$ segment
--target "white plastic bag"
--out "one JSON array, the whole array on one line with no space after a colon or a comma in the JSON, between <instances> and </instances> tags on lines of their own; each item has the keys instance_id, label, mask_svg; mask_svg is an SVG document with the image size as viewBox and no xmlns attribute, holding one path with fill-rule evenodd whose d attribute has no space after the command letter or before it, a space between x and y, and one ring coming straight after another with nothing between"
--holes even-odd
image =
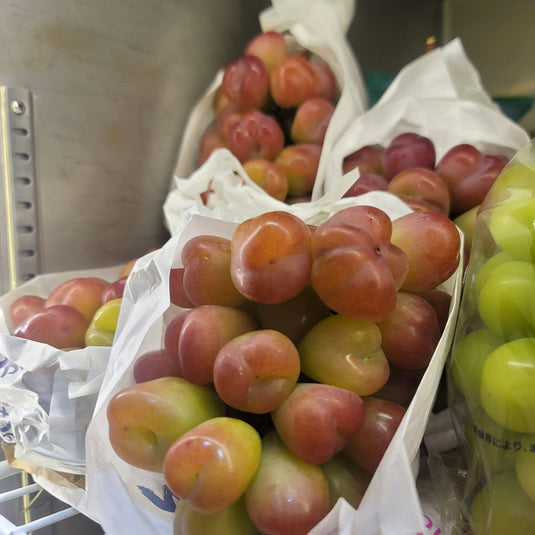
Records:
<instances>
[{"instance_id":1,"label":"white plastic bag","mask_svg":"<svg viewBox=\"0 0 535 535\"><path fill-rule=\"evenodd\" d=\"M82 511L101 524L108 535L120 535L126 531L145 533L171 534L176 500L166 486L162 475L134 468L119 458L112 449L108 438L107 405L112 396L121 389L133 383L132 369L136 358L145 351L161 347L166 322L177 309L170 308L168 276L171 268L180 266L180 252L184 244L194 235L210 233L228 238L239 221L238 215L231 221L194 213L181 231L176 232L164 247L138 261L129 279L123 298L121 322L99 396L94 417L87 432L87 489ZM342 499L324 520L311 532L315 535L327 535L331 533L373 535L414 535L427 532L415 480L418 469L419 447L433 403L451 339L459 295L461 267L444 287L453 295L450 318L436 351L402 423L373 478L362 504L356 511ZM381 208L394 218L410 212L409 208L397 198L384 192L374 192L355 198L324 204L302 203L299 214L306 222L318 224L332 213L352 204L371 204Z\"/></svg>"},{"instance_id":2,"label":"white plastic bag","mask_svg":"<svg viewBox=\"0 0 535 535\"><path fill-rule=\"evenodd\" d=\"M321 220L333 210L333 203L338 203L337 206L355 204L353 199L342 199L344 193L358 177L358 171L346 174L330 191L315 202L302 202L291 204L279 201L268 195L247 176L238 159L224 148L213 153L203 165L188 179L177 179L176 188L166 199L164 210L171 235L179 233L194 215L202 215L229 221L238 222L271 210L282 210L290 212L312 223ZM199 202L199 195L210 187L211 191L208 206ZM401 203L392 198L389 202ZM381 191L381 199L385 198Z\"/></svg>"},{"instance_id":3,"label":"white plastic bag","mask_svg":"<svg viewBox=\"0 0 535 535\"><path fill-rule=\"evenodd\" d=\"M402 69L377 103L363 114L355 118L326 157L325 191L329 191L342 176L342 165L344 157L365 145L376 144L385 147L395 136L405 132L414 132L430 138L435 146L437 162L452 146L467 142L484 152L512 157L517 150L530 141L526 131L506 116L492 100L483 86L478 72L467 57L460 40L456 38L446 45L428 52L407 65Z\"/></svg>"},{"instance_id":4,"label":"white plastic bag","mask_svg":"<svg viewBox=\"0 0 535 535\"><path fill-rule=\"evenodd\" d=\"M327 0L275 0L271 7L260 13L259 18L262 31L288 31L297 42L327 62L335 74L340 90L340 95L326 133L322 148L314 189L316 197L321 195L325 178L326 157L352 120L367 110L367 92L358 64L349 45L344 36L353 17L354 5L353 0L338 0L334 2ZM183 219L183 206L182 191L186 186L181 183L187 181L195 181L200 138L214 118L212 106L213 96L222 79L223 69L217 74L205 93L192 110L186 125L179 150L173 180L163 209L168 227L172 231L182 227L177 221ZM232 161L222 156L218 170L218 175L229 174L236 167ZM255 187L254 197L270 197L261 188ZM253 189L253 182L247 179L244 189ZM202 190L196 192L195 202L201 202L199 194ZM238 162L241 175L247 176ZM224 148L217 151L228 152Z\"/></svg>"},{"instance_id":5,"label":"white plastic bag","mask_svg":"<svg viewBox=\"0 0 535 535\"><path fill-rule=\"evenodd\" d=\"M14 453L16 458L52 470L74 474L85 474L85 433L92 415L110 352L110 347L87 347L83 349L68 351L59 350L49 345L12 336L9 315L9 308L12 302L20 296L29 294L47 297L54 288L63 282L76 277L100 277L111 282L118 277L120 267L107 268L40 275L0 297L0 439L15 446Z\"/></svg>"}]
</instances>

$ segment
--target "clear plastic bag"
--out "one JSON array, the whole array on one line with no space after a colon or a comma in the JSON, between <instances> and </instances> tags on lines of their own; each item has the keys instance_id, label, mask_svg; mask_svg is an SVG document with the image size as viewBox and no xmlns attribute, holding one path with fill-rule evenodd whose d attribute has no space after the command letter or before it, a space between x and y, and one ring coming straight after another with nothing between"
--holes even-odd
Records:
<instances>
[{"instance_id":1,"label":"clear plastic bag","mask_svg":"<svg viewBox=\"0 0 535 535\"><path fill-rule=\"evenodd\" d=\"M476 220L469 263L466 270L463 294L451 356L447 368L450 412L458 435L464 465L458 458L452 473L464 471L464 477L455 477L459 502L458 509L465 519L465 528L475 535L520 534L535 533L535 315L535 237L534 232L535 210L535 142L533 141L517 152L497 179L482 205Z\"/></svg>"}]
</instances>

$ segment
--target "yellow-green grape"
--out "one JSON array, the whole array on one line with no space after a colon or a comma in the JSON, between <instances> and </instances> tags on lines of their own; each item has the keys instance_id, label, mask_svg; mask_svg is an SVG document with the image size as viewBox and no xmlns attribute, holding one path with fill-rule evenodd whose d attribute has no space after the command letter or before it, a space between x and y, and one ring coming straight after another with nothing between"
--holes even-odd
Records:
<instances>
[{"instance_id":1,"label":"yellow-green grape","mask_svg":"<svg viewBox=\"0 0 535 535\"><path fill-rule=\"evenodd\" d=\"M115 331L104 329L91 324L88 328L85 335L85 346L112 346L115 333Z\"/></svg>"},{"instance_id":2,"label":"yellow-green grape","mask_svg":"<svg viewBox=\"0 0 535 535\"><path fill-rule=\"evenodd\" d=\"M519 338L535 336L535 319L533 315L533 304L535 300L535 266L531 262L515 261L511 261L503 263L494 269L479 290L478 303L479 315L487 327L495 333L507 340L513 340Z\"/></svg>"},{"instance_id":3,"label":"yellow-green grape","mask_svg":"<svg viewBox=\"0 0 535 535\"><path fill-rule=\"evenodd\" d=\"M482 368L488 355L495 349L505 342L502 338L488 329L479 329L470 333L460 340L455 346L452 352L451 363L450 362L452 378L454 382L466 399L467 403L476 407L480 405L480 388Z\"/></svg>"},{"instance_id":4,"label":"yellow-green grape","mask_svg":"<svg viewBox=\"0 0 535 535\"><path fill-rule=\"evenodd\" d=\"M535 510L534 503L525 493L519 483L513 470L509 470L495 476L476 495L470 507L471 535L527 535L535 533Z\"/></svg>"},{"instance_id":5,"label":"yellow-green grape","mask_svg":"<svg viewBox=\"0 0 535 535\"><path fill-rule=\"evenodd\" d=\"M487 357L482 367L480 394L482 407L493 420L502 426L521 433L535 433L535 390L533 386L535 382L535 338L521 338L502 345L491 352Z\"/></svg>"},{"instance_id":6,"label":"yellow-green grape","mask_svg":"<svg viewBox=\"0 0 535 535\"><path fill-rule=\"evenodd\" d=\"M98 309L95 314L92 321L96 326L113 331L116 329L120 310L122 302L122 299L118 299L110 300Z\"/></svg>"},{"instance_id":7,"label":"yellow-green grape","mask_svg":"<svg viewBox=\"0 0 535 535\"><path fill-rule=\"evenodd\" d=\"M500 176L492 189L491 198L494 201L489 223L489 228L494 239L501 249L508 252L516 259L531 262L535 261L535 237L533 223L535 216L535 171L528 167L517 165L509 169Z\"/></svg>"},{"instance_id":8,"label":"yellow-green grape","mask_svg":"<svg viewBox=\"0 0 535 535\"><path fill-rule=\"evenodd\" d=\"M112 346L118 320L122 299L118 298L107 302L98 309L94 315L92 321L85 334L85 342L87 346L91 345L96 346Z\"/></svg>"}]
</instances>

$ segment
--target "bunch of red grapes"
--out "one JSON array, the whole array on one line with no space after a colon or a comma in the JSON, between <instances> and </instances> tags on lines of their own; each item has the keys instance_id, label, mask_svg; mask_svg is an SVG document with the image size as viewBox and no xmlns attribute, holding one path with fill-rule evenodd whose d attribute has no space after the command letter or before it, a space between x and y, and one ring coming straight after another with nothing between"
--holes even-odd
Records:
<instances>
[{"instance_id":1,"label":"bunch of red grapes","mask_svg":"<svg viewBox=\"0 0 535 535\"><path fill-rule=\"evenodd\" d=\"M344 196L356 196L372 190L388 191L398 196L415 211L435 211L448 216L453 219L481 204L496 179L508 161L506 155L485 153L468 143L460 143L450 148L441 158L437 160L434 142L429 138L414 132L405 132L394 137L386 147L373 143L363 146L345 157L343 163L344 174L358 166L361 175Z\"/></svg>"},{"instance_id":2,"label":"bunch of red grapes","mask_svg":"<svg viewBox=\"0 0 535 535\"><path fill-rule=\"evenodd\" d=\"M397 196L415 211L435 212L448 216L464 233L464 253L466 266L471 252L473 230L480 206L495 181L510 160L503 154L492 154L480 150L470 143L460 143L450 148L441 158L437 158L434 142L429 138L414 132L405 132L396 136L385 146L374 144L364 145L346 156L343 161L342 170L344 174L358 167L360 175L344 196L348 197L361 195L370 191L385 191Z\"/></svg>"},{"instance_id":3,"label":"bunch of red grapes","mask_svg":"<svg viewBox=\"0 0 535 535\"><path fill-rule=\"evenodd\" d=\"M292 52L285 36L280 32L268 31L257 35L246 45L243 55L225 67L221 84L216 91L214 98L214 122L200 139L199 165L205 161L213 151L219 148L227 148L238 158L250 178L272 196L281 201L309 196L312 191L316 175L324 137L338 98L338 88L335 76L328 64L302 47Z\"/></svg>"},{"instance_id":4,"label":"bunch of red grapes","mask_svg":"<svg viewBox=\"0 0 535 535\"><path fill-rule=\"evenodd\" d=\"M285 210L267 212L241 222L228 239L203 233L190 238L180 252L182 266L169 270L169 301L178 308L168 316L160 347L139 354L132 369L134 383L115 394L108 404L109 439L116 454L132 466L161 474L170 491L180 499L174 517L174 535L201 535L215 532L214 525L221 527L219 533L305 535L326 515L341 496L357 508L400 423L437 346L449 316L450 295L439 287L455 272L459 264L461 239L457 228L447 216L431 211L411 212L392 221L380 208L362 205L343 208L315 227Z\"/></svg>"}]
</instances>

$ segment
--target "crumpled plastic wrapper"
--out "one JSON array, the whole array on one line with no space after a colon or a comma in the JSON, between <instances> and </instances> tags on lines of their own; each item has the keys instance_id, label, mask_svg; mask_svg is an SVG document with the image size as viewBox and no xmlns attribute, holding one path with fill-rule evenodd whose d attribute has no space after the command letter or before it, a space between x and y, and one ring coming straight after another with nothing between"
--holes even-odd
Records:
<instances>
[{"instance_id":1,"label":"crumpled plastic wrapper","mask_svg":"<svg viewBox=\"0 0 535 535\"><path fill-rule=\"evenodd\" d=\"M9 306L18 296L31 294L46 297L60 283L75 277L96 276L112 282L118 277L120 267L66 272L38 276L0 297L0 440L14 447L13 454L16 459L49 469L72 474L85 475L85 433L92 415L110 353L110 347L90 347L69 351L63 351L45 344L12 336L9 315Z\"/></svg>"}]
</instances>

